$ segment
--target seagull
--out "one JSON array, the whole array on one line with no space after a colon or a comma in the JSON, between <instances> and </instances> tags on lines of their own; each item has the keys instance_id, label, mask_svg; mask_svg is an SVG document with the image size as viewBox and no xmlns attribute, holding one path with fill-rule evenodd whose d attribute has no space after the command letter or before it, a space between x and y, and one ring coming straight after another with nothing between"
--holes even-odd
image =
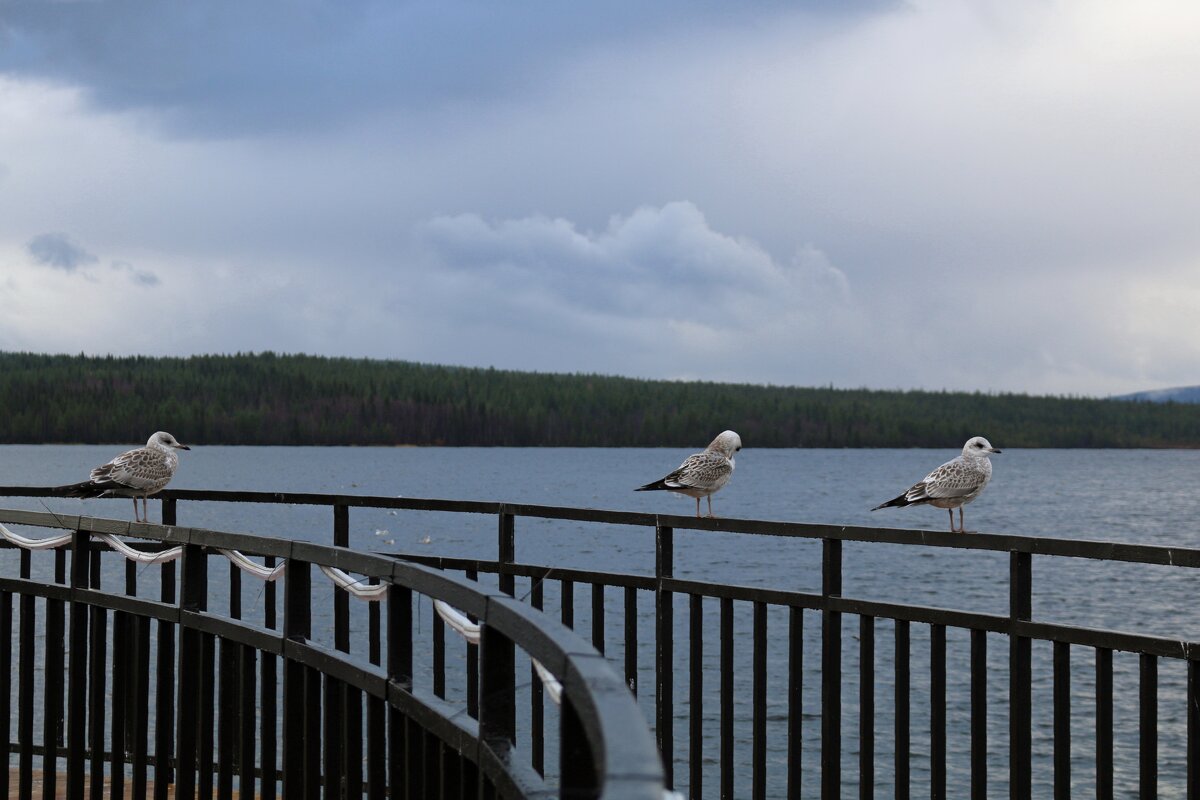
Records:
<instances>
[{"instance_id":1,"label":"seagull","mask_svg":"<svg viewBox=\"0 0 1200 800\"><path fill-rule=\"evenodd\" d=\"M161 431L152 434L145 446L124 452L105 464L92 469L88 481L56 488L64 496L75 497L125 496L133 499L136 522L148 522L147 497L160 491L169 483L178 465L178 457L174 450L191 450L188 446L179 443L172 434ZM137 500L142 497L142 517L138 517Z\"/></svg>"},{"instance_id":2,"label":"seagull","mask_svg":"<svg viewBox=\"0 0 1200 800\"><path fill-rule=\"evenodd\" d=\"M705 497L708 501L708 516L713 517L711 496L727 484L735 467L734 455L743 447L738 433L727 430L717 436L704 451L690 456L675 470L658 481L639 487L634 491L667 490L693 497L696 501L696 517L700 517L700 498Z\"/></svg>"},{"instance_id":3,"label":"seagull","mask_svg":"<svg viewBox=\"0 0 1200 800\"><path fill-rule=\"evenodd\" d=\"M941 465L922 480L897 497L875 507L872 511L887 507L901 507L928 503L935 507L947 509L950 516L950 532L965 532L963 525L963 506L978 497L991 478L992 468L989 456L1003 452L993 447L987 439L979 436L969 439L965 444L961 455ZM959 528L954 528L954 508L959 508Z\"/></svg>"}]
</instances>

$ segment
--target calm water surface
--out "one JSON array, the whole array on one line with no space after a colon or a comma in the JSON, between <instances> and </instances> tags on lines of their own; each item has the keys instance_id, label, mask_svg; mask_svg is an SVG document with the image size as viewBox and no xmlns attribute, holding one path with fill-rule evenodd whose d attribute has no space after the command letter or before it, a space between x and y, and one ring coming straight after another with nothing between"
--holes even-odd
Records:
<instances>
[{"instance_id":1,"label":"calm water surface","mask_svg":"<svg viewBox=\"0 0 1200 800\"><path fill-rule=\"evenodd\" d=\"M326 492L502 501L684 514L694 509L692 499L631 490L673 469L692 449L312 448L203 447L183 454L175 488ZM994 458L993 484L965 513L968 530L1200 548L1200 451L1007 450ZM742 451L732 483L713 499L718 516L943 530L947 512L926 507L869 512L955 454L953 450L753 450ZM1034 566L1034 617L1045 620L1200 640L1200 623L1191 611L1200 578L1189 570L1039 557ZM1007 555L847 543L844 549L844 595L1003 614L1007 608ZM821 545L808 541L677 531L676 576L819 592ZM643 529L518 519L518 561L640 573L653 571L653 533ZM351 544L364 549L494 558L495 518L354 509L351 514ZM330 542L332 521L329 509L184 503L179 508L180 524ZM40 486L75 482L122 449L111 446L0 446L0 484ZM1163 659L1159 673L1160 797L1184 796L1184 667ZM948 633L949 781L952 796L962 795L969 775L969 636L953 629ZM782 792L786 755L786 615L781 609L770 610L769 766L772 797ZM1135 796L1137 775L1137 656L1115 655L1117 796ZM1085 648L1072 648L1075 791L1092 792L1094 654ZM989 746L996 769L989 782L990 794L1007 797L1007 638L989 635ZM892 625L881 621L876 630L876 786L880 796L891 796ZM913 625L913 792L928 792L928 626ZM1035 796L1050 796L1050 647L1034 644ZM846 618L843 668L845 797L857 796L857 618ZM819 616L806 614L804 764L819 764ZM12 507L125 518L133 512L128 500L4 499ZM748 731L750 683L750 608L738 608L734 624L741 645L736 654L739 731ZM718 690L715 671L705 685L706 751L705 796L716 790ZM686 788L687 690L676 688L676 774ZM606 622L614 664L622 665L620 597L612 591ZM643 643L639 702L653 718L653 652ZM677 674L687 676L687 603L677 597ZM717 604L705 601L705 662L718 663ZM738 745L737 795L749 794L749 749ZM652 641L652 597L638 598L642 643ZM590 631L587 597L582 588L575 604L578 630ZM557 610L557 587L547 588L547 610Z\"/></svg>"}]
</instances>

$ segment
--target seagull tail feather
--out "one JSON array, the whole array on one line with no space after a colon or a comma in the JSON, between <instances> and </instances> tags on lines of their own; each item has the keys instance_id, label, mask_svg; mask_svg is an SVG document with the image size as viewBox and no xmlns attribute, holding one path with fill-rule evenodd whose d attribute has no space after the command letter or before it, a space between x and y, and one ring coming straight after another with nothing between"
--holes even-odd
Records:
<instances>
[{"instance_id":1,"label":"seagull tail feather","mask_svg":"<svg viewBox=\"0 0 1200 800\"><path fill-rule=\"evenodd\" d=\"M873 511L889 507L904 507L911 504L907 497L907 493L898 496L871 509Z\"/></svg>"},{"instance_id":2,"label":"seagull tail feather","mask_svg":"<svg viewBox=\"0 0 1200 800\"><path fill-rule=\"evenodd\" d=\"M642 486L635 489L635 491L669 490L671 487L668 486L665 478Z\"/></svg>"},{"instance_id":3,"label":"seagull tail feather","mask_svg":"<svg viewBox=\"0 0 1200 800\"><path fill-rule=\"evenodd\" d=\"M107 490L106 486L89 481L86 481L78 483L55 487L51 487L52 496L65 497L92 498L101 496Z\"/></svg>"}]
</instances>

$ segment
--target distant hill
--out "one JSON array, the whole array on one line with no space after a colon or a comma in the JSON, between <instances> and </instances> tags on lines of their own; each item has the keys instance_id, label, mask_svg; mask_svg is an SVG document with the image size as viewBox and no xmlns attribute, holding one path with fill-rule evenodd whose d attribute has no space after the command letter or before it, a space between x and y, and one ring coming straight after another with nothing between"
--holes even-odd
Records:
<instances>
[{"instance_id":1,"label":"distant hill","mask_svg":"<svg viewBox=\"0 0 1200 800\"><path fill-rule=\"evenodd\" d=\"M1172 402L1179 403L1200 403L1200 386L1188 386L1146 391L1114 397L1113 400L1160 403Z\"/></svg>"},{"instance_id":2,"label":"distant hill","mask_svg":"<svg viewBox=\"0 0 1200 800\"><path fill-rule=\"evenodd\" d=\"M1200 404L1132 402L1107 399L954 392L888 391L644 380L601 375L536 373L375 360L261 353L177 358L68 356L0 352L0 443L139 443L161 428L189 444L274 445L637 446L701 447L724 428L738 431L747 447L932 447L957 449L972 435L985 435L998 447L1109 447L1200 448Z\"/></svg>"}]
</instances>

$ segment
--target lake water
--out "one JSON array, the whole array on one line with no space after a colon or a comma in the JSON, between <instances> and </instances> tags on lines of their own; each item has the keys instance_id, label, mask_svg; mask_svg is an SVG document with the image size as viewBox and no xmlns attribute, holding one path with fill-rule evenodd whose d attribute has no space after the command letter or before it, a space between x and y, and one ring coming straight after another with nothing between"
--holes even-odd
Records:
<instances>
[{"instance_id":1,"label":"lake water","mask_svg":"<svg viewBox=\"0 0 1200 800\"><path fill-rule=\"evenodd\" d=\"M692 449L316 448L201 447L182 455L175 488L319 492L500 501L684 514L695 508L691 499L631 490L668 472ZM1200 548L1200 451L1006 450L992 459L996 470L988 490L965 511L968 530ZM740 454L734 479L713 501L718 516L946 530L947 512L929 508L889 509L872 513L869 508L895 495L957 452L950 450L755 450L750 446ZM1041 620L1153 633L1180 639L1200 640L1200 622L1191 611L1200 579L1189 570L1038 557L1034 563L1034 618ZM844 595L1000 614L1008 613L1007 555L847 543L844 550ZM809 541L677 531L676 576L819 592L820 544ZM517 520L518 561L650 574L654 559L652 530L536 520ZM354 509L351 514L351 544L364 549L494 558L495 518ZM180 524L329 542L332 522L329 509L184 503L179 508ZM0 446L0 485L53 485L77 481L121 449L113 446ZM1183 797L1185 789L1185 665L1163 660L1159 672L1159 796ZM961 796L969 776L969 639L966 631L948 631L949 767L950 796ZM1115 655L1117 796L1137 794L1137 655ZM769 773L773 797L782 793L785 758L786 616L772 608L769 677ZM1008 641L989 635L989 709L990 793L1006 797ZM1090 649L1072 648L1075 791L1091 793L1094 661ZM928 793L928 626L913 625L913 796ZM880 621L876 631L877 796L891 795L891 623ZM1051 689L1050 646L1034 644L1035 796L1050 796ZM857 796L857 618L845 619L844 796ZM804 759L815 781L819 754L819 616L806 613ZM132 512L130 500L4 499L9 507L127 518ZM735 622L739 731L749 725L750 609L738 606ZM640 597L640 703L653 719L652 598ZM706 796L716 790L716 672L706 677ZM676 688L676 781L686 790L687 690ZM687 600L677 597L676 675L686 676ZM609 655L621 671L619 596L609 593ZM706 660L718 662L717 605L705 602ZM748 746L738 745L738 796L749 793ZM583 588L576 600L578 630L591 630ZM557 591L547 588L547 609L557 609Z\"/></svg>"}]
</instances>

